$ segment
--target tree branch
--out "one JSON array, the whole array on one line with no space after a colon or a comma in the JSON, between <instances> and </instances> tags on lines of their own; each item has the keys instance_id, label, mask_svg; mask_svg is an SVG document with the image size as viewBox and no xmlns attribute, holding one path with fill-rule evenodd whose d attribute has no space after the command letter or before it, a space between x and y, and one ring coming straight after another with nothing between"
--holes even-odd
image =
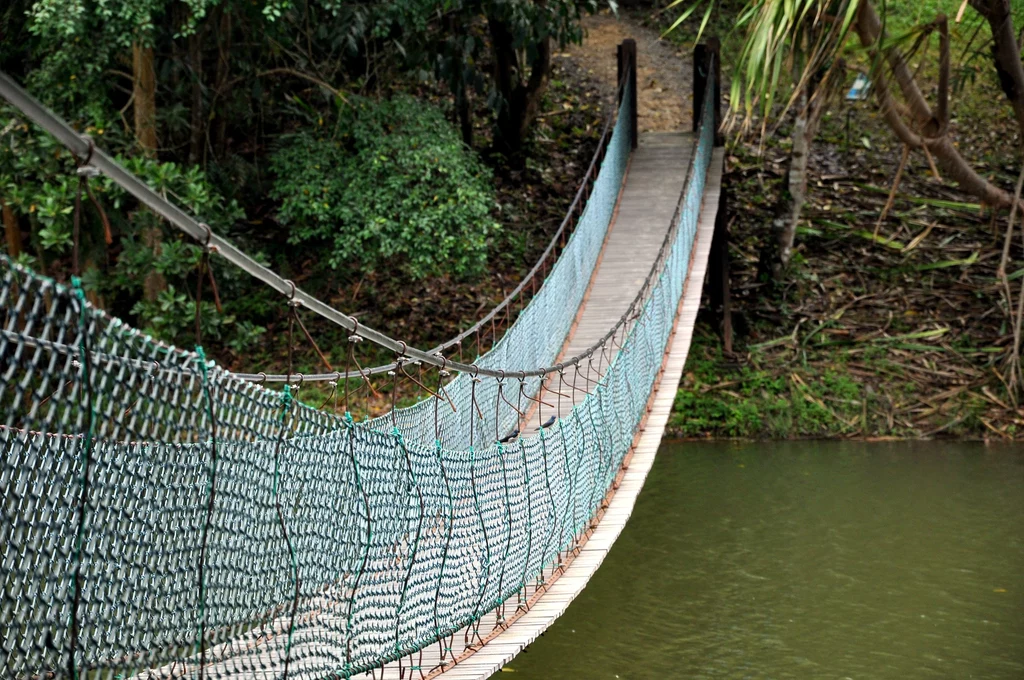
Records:
<instances>
[{"instance_id":1,"label":"tree branch","mask_svg":"<svg viewBox=\"0 0 1024 680\"><path fill-rule=\"evenodd\" d=\"M993 36L992 57L1001 87L1006 95L1014 111L1020 132L1024 136L1024 64L1022 64L1020 50L1014 30L1013 19L1008 0L970 0L971 6L988 21Z\"/></svg>"},{"instance_id":2,"label":"tree branch","mask_svg":"<svg viewBox=\"0 0 1024 680\"><path fill-rule=\"evenodd\" d=\"M920 133L919 143L925 145L938 161L945 171L947 176L960 185L962 189L980 198L984 203L998 207L1010 207L1014 200L1011 195L980 176L955 147L947 134L943 134L938 120L927 103L899 49L895 45L882 49L883 55L908 106L910 115ZM877 44L882 35L881 21L869 0L863 0L858 10L855 29L861 42L865 47L877 49ZM895 109L888 105L885 120L893 124ZM906 125L892 126L899 136L908 132ZM902 139L906 143L912 143L907 139Z\"/></svg>"},{"instance_id":3,"label":"tree branch","mask_svg":"<svg viewBox=\"0 0 1024 680\"><path fill-rule=\"evenodd\" d=\"M343 93L322 80L313 76L291 68L283 67L279 67L258 73L256 77L263 77L273 75L289 75L312 82L326 89L347 104L349 103L347 99Z\"/></svg>"}]
</instances>

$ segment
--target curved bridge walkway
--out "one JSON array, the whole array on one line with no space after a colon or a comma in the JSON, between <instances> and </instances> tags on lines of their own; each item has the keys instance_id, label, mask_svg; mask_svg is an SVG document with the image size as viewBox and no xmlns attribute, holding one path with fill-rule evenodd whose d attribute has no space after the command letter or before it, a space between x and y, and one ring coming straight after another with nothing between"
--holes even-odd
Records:
<instances>
[{"instance_id":1,"label":"curved bridge walkway","mask_svg":"<svg viewBox=\"0 0 1024 680\"><path fill-rule=\"evenodd\" d=\"M490 370L495 438L514 421L516 430L482 451L499 464L488 478L474 469L473 427L478 381L462 380L463 413L470 414L468 471L461 469L463 512L471 499L482 528L485 509L508 514L491 522L507 528L504 561L517 552L523 580L504 583L505 561L494 587L488 536L470 526L460 561L445 569L457 522L455 506L435 398L432 430L411 415L404 434L434 441L435 449L408 444L394 418L392 435L293 404L287 385L279 396L209 365L203 354L172 350L89 310L83 294L8 265L0 296L33 311L22 326L14 314L3 331L16 359L0 378L0 396L16 394L0 411L5 456L0 498L32 498L28 505L5 504L5 517L27 528L9 541L25 553L18 578L5 580L2 640L4 678L67 677L161 678L341 679L337 664L344 659L344 679L485 680L537 638L581 592L623 529L654 460L682 374L701 297L720 200L724 150L713 142L719 125L717 56L707 51L695 70L696 136L685 132L636 134L636 43L627 40L619 49L620 103L608 173L599 193L599 212L571 260L545 283L547 295L526 311L558 314L558 334L543 345L544 366L530 371L547 379L534 402L555 405L531 418L502 395L505 370ZM347 589L317 586L330 577L319 552L294 550L290 536L320 537L318 519L342 508L354 529L331 546L363 545L361 563ZM521 506L533 507L528 474L522 503L511 500L502 444L519 436L525 469L528 443L547 486L548 519L536 522ZM157 207L186 234L202 236L203 226L155 193L101 152L96 153L107 174ZM74 150L87 142L0 73L0 91ZM219 253L280 291L281 279L217 235ZM192 424L185 434L152 434L134 421L148 410ZM551 447L565 458L557 498L549 484L545 435L528 437L556 422ZM476 377L482 368L440 359L402 344L397 353ZM538 314L518 319L514 347L529 348L542 331ZM446 575L463 600L445 605L464 614L443 628L438 612ZM336 487L351 469L364 509L339 505ZM357 333L359 323L302 292L304 304ZM591 407L602 411L574 436L562 417ZM48 565L62 556L72 600L64 602ZM268 533L233 519L267 516L275 506L279 525ZM57 549L57 526L65 527L77 506L77 540ZM266 624L249 625L250 599L273 604ZM31 379L64 382L45 399L37 389L21 404ZM545 521L548 528L534 567L526 544ZM400 647L401 635L433 621L434 633ZM599 356L587 348L601 348L596 381L581 373L581 361ZM142 483L155 488L142 512L131 493ZM504 488L479 502L476 478ZM150 385L153 364L167 383L126 392L123 384ZM219 450L226 501L214 503ZM324 491L313 499L301 496L307 476ZM479 587L472 618L461 591ZM396 341L370 328L362 335L384 346ZM359 676L371 664L351 652L361 641L376 670ZM220 589L207 596L212 566L219 566ZM282 443L287 440L293 465L281 473ZM157 469L174 468L182 479L152 479ZM405 606L411 578L422 607ZM210 380L225 394L242 395L218 405ZM241 436L233 429L243 406L248 429ZM279 583L255 582L254 574L292 584L285 596ZM340 433L345 435L350 459L336 456ZM36 614L19 624L12 602ZM596 421L615 448L605 457ZM264 553L291 558L285 565L263 563ZM282 507L293 506L289 521L306 533L290 533ZM457 438L449 463L465 463ZM52 637L69 620L70 642ZM300 561L313 584L303 596ZM569 467L570 450L591 467ZM324 461L337 462L325 476L313 472ZM586 384L609 384L588 399ZM207 533L221 552L207 557ZM482 615L485 592L499 595ZM135 514L161 523L131 525ZM410 449L424 472L416 481ZM445 536L443 516L445 493L450 506ZM559 363L548 364L564 336ZM487 549L478 568L474 544ZM80 480L73 473L69 460L80 461ZM512 411L498 417L502 398ZM364 571L378 580L360 585ZM293 410L306 421L285 419Z\"/></svg>"},{"instance_id":2,"label":"curved bridge walkway","mask_svg":"<svg viewBox=\"0 0 1024 680\"><path fill-rule=\"evenodd\" d=\"M426 678L461 680L485 680L502 669L512 658L547 630L586 586L626 524L662 439L686 360L706 272L720 196L724 148L718 147L713 153L686 282L659 380L647 403L648 414L617 477L587 535L563 563L546 570L544 583L527 602L507 604L504 622L499 622L494 611L486 614L477 629L484 643L466 646L465 641L473 639L473 631L459 631L447 646L457 654L456 661L439 667L441 648L434 644L400 664L389 664L382 670L356 677L360 680L400 680ZM693 134L679 132L649 132L640 135L601 255L591 278L590 289L561 354L571 356L589 348L622 316L640 289L665 237L665 225L671 222L686 178L693 146ZM585 390L571 390L572 399L558 399L558 417L566 416L586 395ZM236 672L229 665L211 668L211 678ZM280 677L272 672L251 675L262 680ZM536 417L524 434L529 435L538 429Z\"/></svg>"},{"instance_id":3,"label":"curved bridge walkway","mask_svg":"<svg viewBox=\"0 0 1024 680\"><path fill-rule=\"evenodd\" d=\"M526 602L507 604L502 622L493 611L483 617L477 631L484 643L469 646L475 631L460 630L444 647L433 645L399 663L391 663L375 672L357 676L359 680L409 680L427 678L462 680L483 680L491 676L544 632L567 608L597 570L627 521L657 452L685 364L700 301L719 201L724 149L718 147L713 152L685 286L658 382L648 401L648 414L613 485L586 535L562 564L547 568L543 583ZM561 354L570 357L593 345L625 313L656 258L686 180L694 139L690 133L644 133L639 137L598 264L591 277L590 288ZM269 650L262 665L268 672L242 671L229 662L209 667L209 677L229 677L239 673L261 680L278 679ZM587 394L582 390L572 390L573 399L559 399L558 416L566 416ZM455 661L441 664L441 653L455 654ZM536 418L524 434L537 431ZM145 673L139 678L164 677ZM225 650L214 650L211 657Z\"/></svg>"},{"instance_id":4,"label":"curved bridge walkway","mask_svg":"<svg viewBox=\"0 0 1024 680\"><path fill-rule=\"evenodd\" d=\"M435 675L454 680L482 680L494 674L547 629L585 588L627 522L657 452L685 366L708 262L721 191L724 150L718 146L713 155L683 295L658 383L647 404L647 417L594 525L560 575L556 573L543 595L510 626L494 635L478 650L465 653L456 664ZM590 346L618 319L637 293L665 235L665 226L672 218L686 174L692 143L692 135L680 133L643 133L630 165L618 211L591 282L591 289L564 353L570 356ZM571 411L571 404L564 398L559 417ZM581 393L573 401L584 399Z\"/></svg>"},{"instance_id":5,"label":"curved bridge walkway","mask_svg":"<svg viewBox=\"0 0 1024 680\"><path fill-rule=\"evenodd\" d=\"M719 202L724 149L714 149L685 287L656 388L648 401L648 415L593 526L561 573L554 573L545 591L505 629L497 629L477 651L468 651L434 677L456 680L482 680L490 677L546 630L567 608L595 573L626 523L652 465L669 416L684 367L700 302ZM590 346L621 316L641 286L664 236L664 227L671 219L686 176L693 136L685 133L647 133L640 135L638 149L634 151L616 215L591 282L591 288L563 354L571 356ZM583 400L581 393L572 402L562 399L560 416L570 413L573 403ZM388 673L386 678L399 678L397 668Z\"/></svg>"},{"instance_id":6,"label":"curved bridge walkway","mask_svg":"<svg viewBox=\"0 0 1024 680\"><path fill-rule=\"evenodd\" d=\"M457 654L455 661L440 666L441 649L435 644L401 664L393 663L373 673L357 676L359 680L411 680L423 677L457 680L485 680L535 640L565 611L596 571L626 523L652 464L669 416L687 356L700 301L719 201L724 149L714 149L687 278L659 381L648 402L648 414L616 479L590 529L566 561L547 570L543 585L528 602L508 605L501 623L492 611L480 621L479 633L484 643L466 647L474 632L465 630L457 633L447 646ZM588 292L562 353L570 357L593 345L626 311L654 262L686 179L694 137L688 133L643 133L633 154L616 211ZM567 415L587 394L582 390L572 390L573 399L558 400L559 417ZM211 667L211 678L238 672L229 664ZM267 673L250 675L261 680L277 678L267 655ZM525 435L537 430L535 417Z\"/></svg>"}]
</instances>

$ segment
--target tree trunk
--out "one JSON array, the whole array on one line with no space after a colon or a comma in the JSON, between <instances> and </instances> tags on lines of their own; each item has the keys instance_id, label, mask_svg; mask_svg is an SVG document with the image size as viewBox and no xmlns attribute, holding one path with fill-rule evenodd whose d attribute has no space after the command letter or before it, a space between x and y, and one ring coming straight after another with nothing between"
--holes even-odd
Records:
<instances>
[{"instance_id":1,"label":"tree trunk","mask_svg":"<svg viewBox=\"0 0 1024 680\"><path fill-rule=\"evenodd\" d=\"M10 206L0 198L0 210L2 210L2 215L5 231L5 237L7 254L13 259L19 257L22 251L22 237L19 223L17 218Z\"/></svg>"},{"instance_id":2,"label":"tree trunk","mask_svg":"<svg viewBox=\"0 0 1024 680\"><path fill-rule=\"evenodd\" d=\"M885 59L905 100L916 129L912 130L902 120L893 102L882 69L877 72L875 91L880 100L883 114L890 126L901 140L912 148L926 147L935 158L948 177L958 183L963 190L977 197L990 206L1005 207L1012 205L1013 197L1007 192L992 184L979 175L962 156L943 129L944 125L932 112L916 82L912 72L897 46L893 45L883 50ZM859 8L855 28L862 44L869 48L876 45L882 33L881 22L870 1L863 0Z\"/></svg>"},{"instance_id":3,"label":"tree trunk","mask_svg":"<svg viewBox=\"0 0 1024 680\"><path fill-rule=\"evenodd\" d=\"M155 157L158 146L156 123L156 101L155 97L156 87L154 57L153 49L133 43L133 70L134 118L136 138L145 154L150 157Z\"/></svg>"},{"instance_id":4,"label":"tree trunk","mask_svg":"<svg viewBox=\"0 0 1024 680\"><path fill-rule=\"evenodd\" d=\"M809 87L802 92L792 134L793 144L787 176L787 197L776 222L778 245L778 260L775 272L777 278L788 264L792 255L797 227L806 201L807 189L807 167L813 141L824 110L822 97L815 98L813 89Z\"/></svg>"},{"instance_id":5,"label":"tree trunk","mask_svg":"<svg viewBox=\"0 0 1024 680\"><path fill-rule=\"evenodd\" d=\"M135 135L144 155L156 159L158 146L156 124L156 86L153 48L134 43L133 48L133 78ZM166 281L162 274L154 270L148 273L144 280L144 298L149 301L155 301L159 293L166 289ZM156 258L161 254L162 234L159 225L143 228L141 235L143 243L151 249Z\"/></svg>"},{"instance_id":6,"label":"tree trunk","mask_svg":"<svg viewBox=\"0 0 1024 680\"><path fill-rule=\"evenodd\" d=\"M473 144L473 125L471 104L468 92L465 84L462 84L457 95L457 106L462 140L466 146L472 148Z\"/></svg>"},{"instance_id":7,"label":"tree trunk","mask_svg":"<svg viewBox=\"0 0 1024 680\"><path fill-rule=\"evenodd\" d=\"M191 90L191 122L189 152L189 164L197 164L201 162L205 132L205 119L202 95L203 83L202 44L202 26L197 26L194 33L188 37L188 56L192 79Z\"/></svg>"},{"instance_id":8,"label":"tree trunk","mask_svg":"<svg viewBox=\"0 0 1024 680\"><path fill-rule=\"evenodd\" d=\"M232 24L230 11L224 9L221 14L217 36L218 52L215 87L216 91L216 98L220 110L213 112L216 117L216 122L214 138L214 147L218 158L222 158L226 155L227 147L227 116L224 111L226 102L231 88L230 77L230 53L232 38L231 32Z\"/></svg>"},{"instance_id":9,"label":"tree trunk","mask_svg":"<svg viewBox=\"0 0 1024 680\"><path fill-rule=\"evenodd\" d=\"M993 38L992 53L994 65L1002 88L1014 111L1021 137L1024 138L1024 65L1021 60L1021 52L1015 35L1011 10L1008 0L971 0L970 5L989 22Z\"/></svg>"},{"instance_id":10,"label":"tree trunk","mask_svg":"<svg viewBox=\"0 0 1024 680\"><path fill-rule=\"evenodd\" d=\"M495 62L495 83L502 98L501 107L497 116L496 147L513 161L521 161L523 146L530 127L538 114L539 105L547 86L552 57L550 38L546 37L535 43L536 57L531 67L528 80L524 83L520 77L525 65L518 64L513 36L507 24L502 20L488 17Z\"/></svg>"},{"instance_id":11,"label":"tree trunk","mask_svg":"<svg viewBox=\"0 0 1024 680\"><path fill-rule=\"evenodd\" d=\"M455 13L450 13L445 16L443 23L444 29L450 36L448 44L451 54L452 73L449 82L449 86L453 93L455 102L455 111L463 142L468 147L473 148L473 126L472 109L469 88L465 78L466 70L464 44L466 33L462 23Z\"/></svg>"}]
</instances>

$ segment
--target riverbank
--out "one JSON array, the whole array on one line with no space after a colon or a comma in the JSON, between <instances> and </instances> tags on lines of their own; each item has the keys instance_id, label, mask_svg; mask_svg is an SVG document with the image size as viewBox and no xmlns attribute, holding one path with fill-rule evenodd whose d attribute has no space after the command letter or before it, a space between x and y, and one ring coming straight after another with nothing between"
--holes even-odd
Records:
<instances>
[{"instance_id":1,"label":"riverbank","mask_svg":"<svg viewBox=\"0 0 1024 680\"><path fill-rule=\"evenodd\" d=\"M785 119L774 133L729 136L726 175L734 336L732 353L723 351L717 320L706 312L698 326L668 432L673 436L691 438L952 438L1015 441L1024 431L1024 410L1015 402L1018 392L1007 385L1007 363L1013 351L1013 333L997 272L1008 215L986 209L933 171L925 157L911 153L891 205L884 211L902 158L902 148L881 117L873 100L851 103L841 100L831 102L809 159L808 199L798 229L794 257L781 278L772 278L769 260L776 236L773 224L784 197L791 121ZM962 152L984 175L1010 191L1019 169L1015 123L986 60L977 61L955 97L950 131ZM1021 244L1013 242L1010 253L1010 280L1023 277ZM631 20L666 27L668 16L635 14ZM692 46L693 34L684 30L670 37L681 48ZM723 45L726 78L736 40L735 35ZM728 19L716 19L723 31Z\"/></svg>"}]
</instances>

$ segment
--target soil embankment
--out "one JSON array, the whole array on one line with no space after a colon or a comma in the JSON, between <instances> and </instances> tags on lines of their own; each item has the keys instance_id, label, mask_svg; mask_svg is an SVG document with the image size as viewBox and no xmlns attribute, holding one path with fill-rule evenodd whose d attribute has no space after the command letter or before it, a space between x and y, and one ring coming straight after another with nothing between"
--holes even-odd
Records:
<instances>
[{"instance_id":1,"label":"soil embankment","mask_svg":"<svg viewBox=\"0 0 1024 680\"><path fill-rule=\"evenodd\" d=\"M632 38L637 42L638 62L638 128L641 133L651 131L681 131L690 129L692 112L692 69L688 55L682 48L662 40L657 32L625 17L617 18L606 11L583 20L586 36L582 45L569 47L564 55L598 79L610 92L615 88L616 72L615 56L617 47L625 39Z\"/></svg>"}]
</instances>

